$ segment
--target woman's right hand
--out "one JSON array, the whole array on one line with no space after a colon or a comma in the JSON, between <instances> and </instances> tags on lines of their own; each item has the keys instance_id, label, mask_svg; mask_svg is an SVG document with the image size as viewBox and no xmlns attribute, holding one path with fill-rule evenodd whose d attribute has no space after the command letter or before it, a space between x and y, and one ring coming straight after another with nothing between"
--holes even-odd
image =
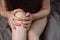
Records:
<instances>
[{"instance_id":1,"label":"woman's right hand","mask_svg":"<svg viewBox=\"0 0 60 40\"><path fill-rule=\"evenodd\" d=\"M15 16L16 12L20 11L18 12L23 12L23 10L21 9L16 9L12 11L7 11L7 16L9 20L10 17L14 18L18 18Z\"/></svg>"},{"instance_id":2,"label":"woman's right hand","mask_svg":"<svg viewBox=\"0 0 60 40\"><path fill-rule=\"evenodd\" d=\"M7 13L8 21L8 23L12 30L16 28L15 25L16 24L17 24L16 22L13 26L13 23L11 21L15 22L13 21L15 20L19 20L15 15L15 13L19 11L20 12L21 11L22 12L24 10L20 9L16 9Z\"/></svg>"}]
</instances>

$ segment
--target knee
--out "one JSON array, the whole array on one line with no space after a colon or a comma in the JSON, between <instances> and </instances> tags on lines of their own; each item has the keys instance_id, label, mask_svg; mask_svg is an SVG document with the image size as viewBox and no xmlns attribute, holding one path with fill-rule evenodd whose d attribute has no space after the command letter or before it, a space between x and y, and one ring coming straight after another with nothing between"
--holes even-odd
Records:
<instances>
[{"instance_id":1,"label":"knee","mask_svg":"<svg viewBox=\"0 0 60 40\"><path fill-rule=\"evenodd\" d=\"M39 38L41 36L39 35L35 32L32 30L31 29L28 33L29 36L34 37L32 36L37 37Z\"/></svg>"},{"instance_id":2,"label":"knee","mask_svg":"<svg viewBox=\"0 0 60 40\"><path fill-rule=\"evenodd\" d=\"M39 40L39 36L35 33L33 31L29 31L28 36L28 40Z\"/></svg>"}]
</instances>

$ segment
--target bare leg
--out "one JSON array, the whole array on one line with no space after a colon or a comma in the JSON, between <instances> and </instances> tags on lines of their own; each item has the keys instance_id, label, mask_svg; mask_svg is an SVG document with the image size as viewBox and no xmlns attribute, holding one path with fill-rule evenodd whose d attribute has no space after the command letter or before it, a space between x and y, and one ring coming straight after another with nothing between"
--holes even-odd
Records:
<instances>
[{"instance_id":1,"label":"bare leg","mask_svg":"<svg viewBox=\"0 0 60 40\"><path fill-rule=\"evenodd\" d=\"M26 40L26 33L27 33L26 29L22 27L18 27L17 29L12 31L12 40Z\"/></svg>"},{"instance_id":2,"label":"bare leg","mask_svg":"<svg viewBox=\"0 0 60 40\"><path fill-rule=\"evenodd\" d=\"M13 29L13 25L14 26L12 22L9 20L8 21L10 26L12 30L12 40L26 40L26 35L27 31L26 28L25 28L22 26L16 26L16 29Z\"/></svg>"},{"instance_id":3,"label":"bare leg","mask_svg":"<svg viewBox=\"0 0 60 40\"><path fill-rule=\"evenodd\" d=\"M39 40L39 38L44 29L47 22L47 17L46 17L42 19L39 19L37 20L32 23L31 28L28 34L28 40Z\"/></svg>"}]
</instances>

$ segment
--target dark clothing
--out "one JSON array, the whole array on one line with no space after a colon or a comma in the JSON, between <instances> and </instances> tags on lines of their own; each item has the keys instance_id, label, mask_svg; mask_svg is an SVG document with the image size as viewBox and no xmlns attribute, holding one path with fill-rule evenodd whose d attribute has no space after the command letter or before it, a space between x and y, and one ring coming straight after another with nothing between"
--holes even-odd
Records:
<instances>
[{"instance_id":1,"label":"dark clothing","mask_svg":"<svg viewBox=\"0 0 60 40\"><path fill-rule=\"evenodd\" d=\"M39 11L41 8L41 6L42 0L7 0L6 2L8 6L9 9L11 10L20 8L24 10L26 12L34 13ZM10 2L7 2L8 1ZM11 3L11 4L10 5L10 3ZM12 8L11 9L11 7L12 7Z\"/></svg>"}]
</instances>

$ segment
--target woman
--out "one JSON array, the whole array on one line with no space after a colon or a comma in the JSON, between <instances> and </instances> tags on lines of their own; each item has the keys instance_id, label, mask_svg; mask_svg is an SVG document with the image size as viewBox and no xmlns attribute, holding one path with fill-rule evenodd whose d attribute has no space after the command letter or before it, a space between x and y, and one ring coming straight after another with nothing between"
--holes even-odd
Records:
<instances>
[{"instance_id":1,"label":"woman","mask_svg":"<svg viewBox=\"0 0 60 40\"><path fill-rule=\"evenodd\" d=\"M13 29L15 29L16 27L15 28L13 24L16 24L17 25L16 23L14 23L12 24L12 22L14 22L14 20L16 20L17 19L17 21L21 21L22 19L19 19L15 16L14 15L16 12L18 12L18 11L26 12L26 15L25 16L26 18L23 19L24 20L22 24L24 24L24 27L28 27L29 29L28 29L29 31L28 31L28 40L39 40L39 37L43 31L47 22L47 17L49 15L50 12L50 0L35 0L33 1L33 0L26 0L25 2L24 0L1 0L2 2L1 16L8 18L8 20L11 20L9 21L9 25L10 25L12 31ZM31 21L34 21L31 23ZM25 25L25 24L28 24L28 25ZM27 12L29 12L28 14ZM29 20L27 21L27 19ZM32 24L31 26L30 24ZM33 37L32 37L33 34ZM15 19L13 20L13 19ZM32 27L30 28L30 27ZM27 16L27 17L26 16ZM25 19L25 20L24 19ZM11 22L11 23L10 23ZM25 23L25 24L24 24ZM29 23L29 24L28 23ZM12 24L12 25L11 24ZM24 36L24 35L23 35ZM5 40L6 40L6 39Z\"/></svg>"}]
</instances>

